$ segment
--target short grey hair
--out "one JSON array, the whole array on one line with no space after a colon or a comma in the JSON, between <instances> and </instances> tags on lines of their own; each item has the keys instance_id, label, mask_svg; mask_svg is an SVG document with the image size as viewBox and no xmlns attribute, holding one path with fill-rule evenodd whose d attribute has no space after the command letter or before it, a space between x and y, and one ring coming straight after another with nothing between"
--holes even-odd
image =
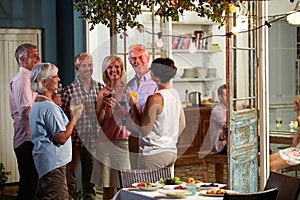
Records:
<instances>
[{"instance_id":1,"label":"short grey hair","mask_svg":"<svg viewBox=\"0 0 300 200\"><path fill-rule=\"evenodd\" d=\"M40 94L48 90L47 89L41 82L54 74L57 74L58 70L58 69L54 64L48 63L39 63L35 65L31 71L30 76L31 88L33 92L36 92Z\"/></svg>"},{"instance_id":2,"label":"short grey hair","mask_svg":"<svg viewBox=\"0 0 300 200\"><path fill-rule=\"evenodd\" d=\"M139 50L143 51L145 54L146 55L148 56L148 53L146 47L142 44L132 44L131 46L130 44L129 51L128 55L129 53L129 59L131 55L131 52Z\"/></svg>"},{"instance_id":3,"label":"short grey hair","mask_svg":"<svg viewBox=\"0 0 300 200\"><path fill-rule=\"evenodd\" d=\"M20 58L21 56L26 57L27 57L27 50L30 49L37 49L37 46L33 44L29 43L25 43L20 45L19 45L16 50L15 53L15 57L19 66L21 66L22 62L21 64Z\"/></svg>"},{"instance_id":4,"label":"short grey hair","mask_svg":"<svg viewBox=\"0 0 300 200\"><path fill-rule=\"evenodd\" d=\"M93 60L92 55L86 52L83 52L75 56L74 60L75 66L77 66L81 64L81 59L84 57L89 57L92 61L93 63Z\"/></svg>"}]
</instances>

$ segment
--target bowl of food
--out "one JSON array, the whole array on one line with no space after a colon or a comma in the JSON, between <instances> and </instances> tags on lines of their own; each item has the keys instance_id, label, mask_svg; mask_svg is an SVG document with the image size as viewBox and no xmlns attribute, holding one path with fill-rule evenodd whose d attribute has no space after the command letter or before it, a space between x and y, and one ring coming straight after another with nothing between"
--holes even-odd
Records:
<instances>
[{"instance_id":1,"label":"bowl of food","mask_svg":"<svg viewBox=\"0 0 300 200\"><path fill-rule=\"evenodd\" d=\"M169 178L163 179L161 178L159 181L160 184L167 185L180 185L185 183L179 179L181 178L175 177L171 178L170 176Z\"/></svg>"}]
</instances>

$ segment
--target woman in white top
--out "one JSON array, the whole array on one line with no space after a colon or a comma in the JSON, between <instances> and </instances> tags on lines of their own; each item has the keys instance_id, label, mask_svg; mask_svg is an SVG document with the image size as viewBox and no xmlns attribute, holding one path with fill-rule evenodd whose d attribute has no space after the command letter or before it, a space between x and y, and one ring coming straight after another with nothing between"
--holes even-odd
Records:
<instances>
[{"instance_id":1,"label":"woman in white top","mask_svg":"<svg viewBox=\"0 0 300 200\"><path fill-rule=\"evenodd\" d=\"M177 158L177 148L176 146L179 136L182 132L185 126L185 118L178 92L171 86L170 81L175 75L178 69L174 66L174 61L168 58L156 58L151 65L151 76L158 86L158 91L148 97L143 112L139 109L136 103L138 97L134 97L133 95L129 95L129 104L132 110L131 115L134 121L140 126L139 128L141 133L139 141L139 149L138 168L143 169L149 169L167 167L172 166L175 162Z\"/></svg>"}]
</instances>

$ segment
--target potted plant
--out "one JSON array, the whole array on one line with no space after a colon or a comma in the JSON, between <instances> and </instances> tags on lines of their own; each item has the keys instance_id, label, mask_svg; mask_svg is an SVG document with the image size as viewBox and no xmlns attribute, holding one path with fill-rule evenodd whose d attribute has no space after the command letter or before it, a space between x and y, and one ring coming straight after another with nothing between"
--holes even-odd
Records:
<instances>
[{"instance_id":1,"label":"potted plant","mask_svg":"<svg viewBox=\"0 0 300 200\"><path fill-rule=\"evenodd\" d=\"M8 179L9 175L11 175L11 172L10 171L6 171L3 163L0 163L0 187L1 195L4 188L4 186Z\"/></svg>"}]
</instances>

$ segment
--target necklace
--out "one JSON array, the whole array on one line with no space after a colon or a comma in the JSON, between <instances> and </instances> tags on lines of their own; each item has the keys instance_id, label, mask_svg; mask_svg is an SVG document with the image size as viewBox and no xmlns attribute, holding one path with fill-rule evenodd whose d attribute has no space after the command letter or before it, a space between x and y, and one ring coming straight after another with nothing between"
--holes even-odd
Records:
<instances>
[{"instance_id":1,"label":"necklace","mask_svg":"<svg viewBox=\"0 0 300 200\"><path fill-rule=\"evenodd\" d=\"M44 95L38 94L37 97L39 97L43 98L52 102L52 99L51 99Z\"/></svg>"}]
</instances>

